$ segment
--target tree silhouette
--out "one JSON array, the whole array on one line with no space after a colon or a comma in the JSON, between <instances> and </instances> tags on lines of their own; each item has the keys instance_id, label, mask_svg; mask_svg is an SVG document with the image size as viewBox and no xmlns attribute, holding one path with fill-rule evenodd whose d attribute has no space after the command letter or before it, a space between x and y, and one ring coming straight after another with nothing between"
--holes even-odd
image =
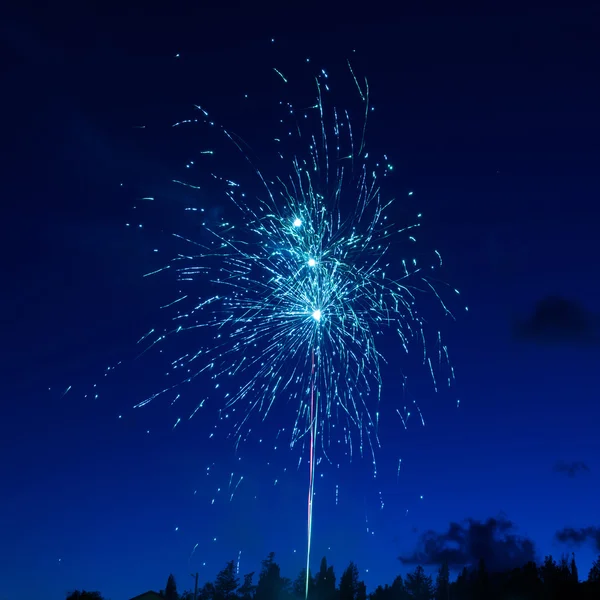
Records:
<instances>
[{"instance_id":1,"label":"tree silhouette","mask_svg":"<svg viewBox=\"0 0 600 600\"><path fill-rule=\"evenodd\" d=\"M600 555L593 563L588 575L588 579L582 586L582 597L585 600L600 599Z\"/></svg>"},{"instance_id":2,"label":"tree silhouette","mask_svg":"<svg viewBox=\"0 0 600 600\"><path fill-rule=\"evenodd\" d=\"M369 596L369 600L392 600L392 592L390 586L387 584L382 585L378 585L374 591Z\"/></svg>"},{"instance_id":3,"label":"tree silhouette","mask_svg":"<svg viewBox=\"0 0 600 600\"><path fill-rule=\"evenodd\" d=\"M198 596L199 600L213 600L215 596L215 588L213 582L207 582L199 591Z\"/></svg>"},{"instance_id":4,"label":"tree silhouette","mask_svg":"<svg viewBox=\"0 0 600 600\"><path fill-rule=\"evenodd\" d=\"M579 582L578 570L576 564L575 559L575 555L573 552L572 555L570 566L570 571L572 582L577 583Z\"/></svg>"},{"instance_id":5,"label":"tree silhouette","mask_svg":"<svg viewBox=\"0 0 600 600\"><path fill-rule=\"evenodd\" d=\"M358 592L359 580L359 576L357 566L351 561L346 570L341 574L339 585L339 600L356 600Z\"/></svg>"},{"instance_id":6,"label":"tree silhouette","mask_svg":"<svg viewBox=\"0 0 600 600\"><path fill-rule=\"evenodd\" d=\"M408 600L409 596L407 591L402 577L399 574L394 580L392 584L390 589L391 595L391 600Z\"/></svg>"},{"instance_id":7,"label":"tree silhouette","mask_svg":"<svg viewBox=\"0 0 600 600\"><path fill-rule=\"evenodd\" d=\"M489 579L484 560L480 558L478 565L477 573L474 578L474 600L488 600L490 596L490 590Z\"/></svg>"},{"instance_id":8,"label":"tree silhouette","mask_svg":"<svg viewBox=\"0 0 600 600\"><path fill-rule=\"evenodd\" d=\"M592 566L589 572L587 581L591 583L600 583L600 556L595 560L593 561Z\"/></svg>"},{"instance_id":9,"label":"tree silhouette","mask_svg":"<svg viewBox=\"0 0 600 600\"><path fill-rule=\"evenodd\" d=\"M560 569L559 567L551 555L545 557L543 562L539 570L540 579L541 579L543 587L543 592L542 597L546 600L552 600L558 596L557 588L560 580Z\"/></svg>"},{"instance_id":10,"label":"tree silhouette","mask_svg":"<svg viewBox=\"0 0 600 600\"><path fill-rule=\"evenodd\" d=\"M67 596L66 600L104 600L102 595L97 591L93 591L89 592L84 590L80 591L79 590L75 590Z\"/></svg>"},{"instance_id":11,"label":"tree silhouette","mask_svg":"<svg viewBox=\"0 0 600 600\"><path fill-rule=\"evenodd\" d=\"M537 566L532 561L520 568L516 568L506 575L506 579L503 588L509 597L517 597L521 595L526 598L536 600L542 597L542 583L539 576Z\"/></svg>"},{"instance_id":12,"label":"tree silhouette","mask_svg":"<svg viewBox=\"0 0 600 600\"><path fill-rule=\"evenodd\" d=\"M315 592L316 600L336 600L336 579L333 566L328 566L326 558L323 557L320 564L320 569L315 580Z\"/></svg>"},{"instance_id":13,"label":"tree silhouette","mask_svg":"<svg viewBox=\"0 0 600 600\"><path fill-rule=\"evenodd\" d=\"M356 596L356 600L367 600L367 589L365 583L361 579L358 584L357 594Z\"/></svg>"},{"instance_id":14,"label":"tree silhouette","mask_svg":"<svg viewBox=\"0 0 600 600\"><path fill-rule=\"evenodd\" d=\"M176 584L173 574L170 574L168 578L164 593L165 600L178 600L178 596Z\"/></svg>"},{"instance_id":15,"label":"tree silhouette","mask_svg":"<svg viewBox=\"0 0 600 600\"><path fill-rule=\"evenodd\" d=\"M451 585L451 589L455 592L451 596L458 598L465 598L470 591L469 575L468 571L465 566L462 571L457 578L453 585Z\"/></svg>"},{"instance_id":16,"label":"tree silhouette","mask_svg":"<svg viewBox=\"0 0 600 600\"><path fill-rule=\"evenodd\" d=\"M253 600L256 588L253 582L254 571L245 575L242 585L238 588L238 593L240 600Z\"/></svg>"},{"instance_id":17,"label":"tree silhouette","mask_svg":"<svg viewBox=\"0 0 600 600\"><path fill-rule=\"evenodd\" d=\"M266 559L262 561L262 568L256 589L255 600L282 600L284 596L289 594L290 583L289 580L282 578L279 565L274 560L274 553L270 553Z\"/></svg>"},{"instance_id":18,"label":"tree silhouette","mask_svg":"<svg viewBox=\"0 0 600 600\"><path fill-rule=\"evenodd\" d=\"M299 600L304 600L306 597L306 569L302 569L302 570L294 581L292 585L292 593L295 598ZM308 598L313 599L315 595L315 580L309 570L308 593Z\"/></svg>"},{"instance_id":19,"label":"tree silhouette","mask_svg":"<svg viewBox=\"0 0 600 600\"><path fill-rule=\"evenodd\" d=\"M434 588L431 577L427 576L422 566L418 565L414 572L407 574L405 587L409 598L412 600L432 600L434 596Z\"/></svg>"},{"instance_id":20,"label":"tree silhouette","mask_svg":"<svg viewBox=\"0 0 600 600\"><path fill-rule=\"evenodd\" d=\"M450 577L449 566L446 560L440 567L436 578L435 595L436 600L450 600Z\"/></svg>"},{"instance_id":21,"label":"tree silhouette","mask_svg":"<svg viewBox=\"0 0 600 600\"><path fill-rule=\"evenodd\" d=\"M236 569L234 561L232 560L227 562L225 567L217 575L214 586L214 600L231 600L235 594L235 592L239 586L239 579L236 574Z\"/></svg>"},{"instance_id":22,"label":"tree silhouette","mask_svg":"<svg viewBox=\"0 0 600 600\"><path fill-rule=\"evenodd\" d=\"M469 566L464 568L455 581L450 581L449 565L445 562L439 566L435 587L421 565L417 566L413 572L406 575L405 581L399 574L392 582L378 585L369 596L364 582L359 580L358 567L352 561L341 575L337 589L334 569L323 557L316 577L309 576L309 600L600 600L600 555L594 562L586 580L580 583L575 555L564 555L557 561L547 555L540 566L531 561L520 567L500 572L487 570L484 561L480 560L477 567ZM293 584L281 574L272 552L263 562L257 585L253 585L253 573L246 574L240 587L234 561L227 562L225 568L218 573L214 582L205 583L198 596L199 600L305 600L305 571L301 572ZM194 594L187 592L178 597L174 577L170 574L165 591L161 593L165 599L192 600ZM99 592L89 592L76 590L67 595L67 600L104 600Z\"/></svg>"},{"instance_id":23,"label":"tree silhouette","mask_svg":"<svg viewBox=\"0 0 600 600\"><path fill-rule=\"evenodd\" d=\"M542 565L539 570L539 574L543 587L543 592L542 597L546 600L558 600L564 598L575 599L578 592L578 576L574 556L570 562L566 556L562 556L558 563L550 556L546 556Z\"/></svg>"}]
</instances>

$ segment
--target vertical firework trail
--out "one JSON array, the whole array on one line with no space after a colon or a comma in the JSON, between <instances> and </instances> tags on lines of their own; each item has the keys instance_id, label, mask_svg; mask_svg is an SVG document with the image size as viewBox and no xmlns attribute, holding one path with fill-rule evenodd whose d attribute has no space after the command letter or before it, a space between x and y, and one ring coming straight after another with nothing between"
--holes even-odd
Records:
<instances>
[{"instance_id":1,"label":"vertical firework trail","mask_svg":"<svg viewBox=\"0 0 600 600\"><path fill-rule=\"evenodd\" d=\"M318 393L315 389L315 352L313 347L311 356L310 419L310 446L309 469L308 505L307 528L307 545L306 568L306 574L305 595L308 600L309 587L311 547L312 537L312 525L313 513L314 491L315 456L317 429L317 424L316 415L318 411Z\"/></svg>"}]
</instances>

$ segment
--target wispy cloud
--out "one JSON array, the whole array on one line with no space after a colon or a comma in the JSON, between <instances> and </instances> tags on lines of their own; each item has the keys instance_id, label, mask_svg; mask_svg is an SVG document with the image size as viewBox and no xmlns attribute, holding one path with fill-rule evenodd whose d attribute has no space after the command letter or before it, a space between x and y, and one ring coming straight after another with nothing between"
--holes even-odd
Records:
<instances>
[{"instance_id":1,"label":"wispy cloud","mask_svg":"<svg viewBox=\"0 0 600 600\"><path fill-rule=\"evenodd\" d=\"M574 344L597 344L600 340L598 333L598 318L577 302L557 296L549 296L539 301L530 315L514 324L513 332L516 339L523 340L528 340L540 343L553 344L567 343Z\"/></svg>"},{"instance_id":2,"label":"wispy cloud","mask_svg":"<svg viewBox=\"0 0 600 600\"><path fill-rule=\"evenodd\" d=\"M573 478L578 474L591 471L588 465L582 461L564 462L560 461L554 465L554 472L566 474L569 477Z\"/></svg>"},{"instance_id":3,"label":"wispy cloud","mask_svg":"<svg viewBox=\"0 0 600 600\"><path fill-rule=\"evenodd\" d=\"M516 567L535 560L535 550L533 540L516 535L514 523L504 518L490 518L483 522L473 519L467 519L460 523L452 522L445 532L426 531L421 537L418 548L411 555L398 557L402 562L409 564L436 565L445 562L452 566L457 567L477 563L480 559L484 560L488 569L492 571L499 571Z\"/></svg>"}]
</instances>

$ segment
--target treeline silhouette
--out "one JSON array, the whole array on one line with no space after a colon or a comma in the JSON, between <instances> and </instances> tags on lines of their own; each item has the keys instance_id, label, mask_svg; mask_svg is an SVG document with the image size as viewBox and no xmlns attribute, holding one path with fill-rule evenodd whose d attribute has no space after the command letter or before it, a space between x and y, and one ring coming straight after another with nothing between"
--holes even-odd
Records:
<instances>
[{"instance_id":1,"label":"treeline silhouette","mask_svg":"<svg viewBox=\"0 0 600 600\"><path fill-rule=\"evenodd\" d=\"M558 562L548 555L540 566L533 562L505 572L489 572L482 559L476 567L464 567L456 579L451 580L448 563L440 565L435 576L428 575L422 566L418 566L404 577L398 575L391 584L380 585L369 594L356 565L351 562L341 575L338 582L333 568L323 557L318 573L309 577L308 600L600 600L600 556L593 564L586 581L580 581L575 556L563 556ZM174 576L170 574L165 589L158 595L166 600L304 600L306 596L306 570L302 570L294 581L282 576L279 565L275 561L275 553L270 553L263 563L255 583L255 571L238 577L235 561L229 561L217 575L215 581L205 583L196 593L189 591L178 593ZM67 596L67 600L104 600L99 592L76 591Z\"/></svg>"}]
</instances>

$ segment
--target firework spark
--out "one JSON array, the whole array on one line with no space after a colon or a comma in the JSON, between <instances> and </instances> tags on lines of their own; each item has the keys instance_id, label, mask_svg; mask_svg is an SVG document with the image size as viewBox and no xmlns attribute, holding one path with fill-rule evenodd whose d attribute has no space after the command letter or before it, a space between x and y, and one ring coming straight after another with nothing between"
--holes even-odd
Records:
<instances>
[{"instance_id":1,"label":"firework spark","mask_svg":"<svg viewBox=\"0 0 600 600\"><path fill-rule=\"evenodd\" d=\"M365 136L369 105L369 90L348 67L361 109L355 114L327 103L330 86L325 70L316 77L315 102L310 108L297 112L289 102L284 106L294 126L289 135L299 148L288 155L278 146L278 162L273 172L255 166L239 137L214 124L206 111L198 107L200 118L185 120L175 126L203 123L218 129L244 155L262 190L250 200L239 182L211 174L240 215L214 224L206 223L199 238L175 234L192 248L148 275L174 271L187 289L161 308L173 310L173 326L161 331L153 330L141 338L144 353L188 332L196 332L194 348L171 362L171 371L184 374L173 384L136 404L137 408L203 376L208 378L213 389L197 401L188 418L193 417L207 401L217 401L230 418L236 448L250 437L253 416L266 420L276 404L294 403L292 427L286 428L290 445L308 449L309 468L307 577L309 570L316 458L328 460L332 436L339 438L350 457L367 454L376 473L375 451L379 444L377 428L382 385L381 364L385 361L375 341L386 329L396 333L405 352L416 342L428 369L434 377L434 362L447 362L447 351L436 334L436 354L429 357L424 319L420 315L417 295L423 291L434 293L446 314L450 315L431 278L432 264L422 263L410 256L400 257L399 243L404 250L415 241L420 215L407 226L394 225L390 215L394 202L384 198L380 182L393 171L386 156L372 161ZM193 189L203 187L176 179L175 183ZM203 151L202 160L211 160L213 151ZM232 496L242 481L228 485ZM289 81L275 69L284 86ZM202 168L203 163L190 163L189 167ZM408 415L397 412L404 423ZM432 252L439 266L439 253ZM454 377L450 366L448 382Z\"/></svg>"}]
</instances>

